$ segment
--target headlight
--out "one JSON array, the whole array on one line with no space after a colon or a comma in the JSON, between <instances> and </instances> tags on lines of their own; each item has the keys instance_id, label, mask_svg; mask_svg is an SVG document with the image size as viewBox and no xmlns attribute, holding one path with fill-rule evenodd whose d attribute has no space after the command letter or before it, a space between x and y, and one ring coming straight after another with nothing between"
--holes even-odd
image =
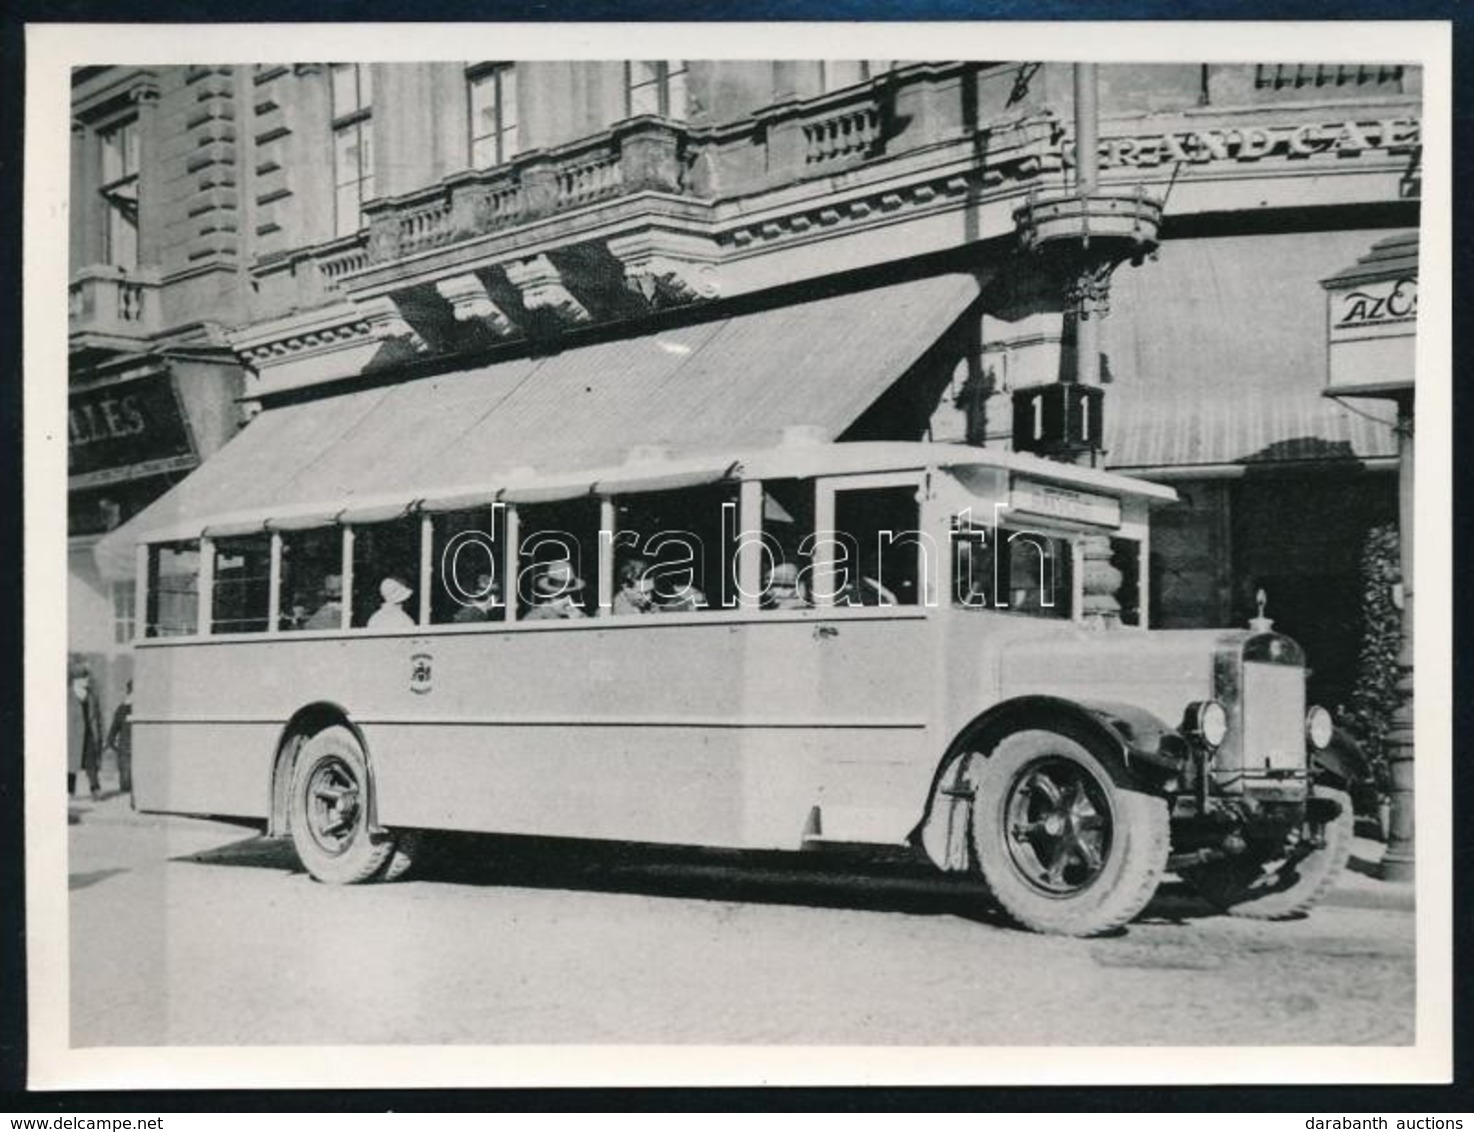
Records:
<instances>
[{"instance_id":1,"label":"headlight","mask_svg":"<svg viewBox=\"0 0 1474 1132\"><path fill-rule=\"evenodd\" d=\"M1334 732L1333 720L1328 710L1318 705L1310 707L1305 722L1307 739L1313 749L1323 750L1330 745Z\"/></svg>"},{"instance_id":2,"label":"headlight","mask_svg":"<svg viewBox=\"0 0 1474 1132\"><path fill-rule=\"evenodd\" d=\"M1228 715L1222 704L1213 700L1195 702L1187 709L1185 721L1185 730L1211 748L1217 748L1222 745L1228 731Z\"/></svg>"}]
</instances>

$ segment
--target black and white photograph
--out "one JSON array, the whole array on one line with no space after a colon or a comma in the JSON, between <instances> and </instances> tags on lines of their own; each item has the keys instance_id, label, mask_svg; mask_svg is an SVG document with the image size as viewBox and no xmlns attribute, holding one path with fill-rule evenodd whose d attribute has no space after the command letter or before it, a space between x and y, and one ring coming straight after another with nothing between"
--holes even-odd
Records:
<instances>
[{"instance_id":1,"label":"black and white photograph","mask_svg":"<svg viewBox=\"0 0 1474 1132\"><path fill-rule=\"evenodd\" d=\"M27 813L32 1087L309 1085L1438 1081L1450 1074L1449 79L1447 29L1429 25L569 25L30 28L27 178Z\"/></svg>"}]
</instances>

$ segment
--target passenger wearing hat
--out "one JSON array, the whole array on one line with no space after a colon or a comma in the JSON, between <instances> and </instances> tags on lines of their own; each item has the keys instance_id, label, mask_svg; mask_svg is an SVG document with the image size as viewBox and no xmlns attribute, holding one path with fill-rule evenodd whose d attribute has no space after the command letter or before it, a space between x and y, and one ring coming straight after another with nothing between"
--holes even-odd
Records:
<instances>
[{"instance_id":1,"label":"passenger wearing hat","mask_svg":"<svg viewBox=\"0 0 1474 1132\"><path fill-rule=\"evenodd\" d=\"M320 606L303 624L303 629L340 629L342 625L342 577L337 574L327 574L323 581L323 600Z\"/></svg>"},{"instance_id":2,"label":"passenger wearing hat","mask_svg":"<svg viewBox=\"0 0 1474 1132\"><path fill-rule=\"evenodd\" d=\"M762 605L764 609L793 610L808 609L809 605L803 584L800 579L798 568L795 564L784 562L776 565L770 570L765 581Z\"/></svg>"},{"instance_id":3,"label":"passenger wearing hat","mask_svg":"<svg viewBox=\"0 0 1474 1132\"><path fill-rule=\"evenodd\" d=\"M405 582L395 576L389 576L382 581L380 586L381 606L368 618L367 627L381 629L414 627L417 622L403 609L403 605L414 592Z\"/></svg>"},{"instance_id":4,"label":"passenger wearing hat","mask_svg":"<svg viewBox=\"0 0 1474 1132\"><path fill-rule=\"evenodd\" d=\"M586 617L586 613L576 595L584 589L584 583L575 572L571 561L565 559L547 562L535 579L533 585L534 604L527 614L526 620L574 619Z\"/></svg>"},{"instance_id":5,"label":"passenger wearing hat","mask_svg":"<svg viewBox=\"0 0 1474 1132\"><path fill-rule=\"evenodd\" d=\"M500 589L492 573L484 571L478 574L475 595L469 603L459 606L452 617L452 622L457 624L485 622L501 619L501 600Z\"/></svg>"},{"instance_id":6,"label":"passenger wearing hat","mask_svg":"<svg viewBox=\"0 0 1474 1132\"><path fill-rule=\"evenodd\" d=\"M88 667L79 659L73 659L69 665L70 694L68 698L68 754L67 785L69 797L75 790L77 773L81 770L87 774L92 799L100 798L99 774L103 744L101 711Z\"/></svg>"},{"instance_id":7,"label":"passenger wearing hat","mask_svg":"<svg viewBox=\"0 0 1474 1132\"><path fill-rule=\"evenodd\" d=\"M654 605L654 582L648 575L649 563L643 558L631 558L622 563L617 574L619 588L612 600L612 612L614 616L644 614L652 612Z\"/></svg>"}]
</instances>

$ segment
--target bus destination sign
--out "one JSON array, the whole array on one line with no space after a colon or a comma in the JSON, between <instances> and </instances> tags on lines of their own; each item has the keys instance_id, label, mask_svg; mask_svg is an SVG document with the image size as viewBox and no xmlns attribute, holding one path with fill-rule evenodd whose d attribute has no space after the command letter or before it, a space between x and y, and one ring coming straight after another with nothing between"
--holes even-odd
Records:
<instances>
[{"instance_id":1,"label":"bus destination sign","mask_svg":"<svg viewBox=\"0 0 1474 1132\"><path fill-rule=\"evenodd\" d=\"M1046 518L1059 519L1110 527L1119 527L1121 520L1121 507L1119 498L1074 490L1021 477L1014 477L1010 496L1010 508L1017 512Z\"/></svg>"}]
</instances>

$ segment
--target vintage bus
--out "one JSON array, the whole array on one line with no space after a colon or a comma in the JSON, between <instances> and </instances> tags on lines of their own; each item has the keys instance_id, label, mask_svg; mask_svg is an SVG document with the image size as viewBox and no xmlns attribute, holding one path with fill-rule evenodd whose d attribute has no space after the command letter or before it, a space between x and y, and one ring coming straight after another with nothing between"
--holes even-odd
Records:
<instances>
[{"instance_id":1,"label":"vintage bus","mask_svg":"<svg viewBox=\"0 0 1474 1132\"><path fill-rule=\"evenodd\" d=\"M941 870L973 873L1012 920L1037 931L1089 936L1120 926L1140 913L1170 870L1226 911L1272 919L1301 913L1330 888L1349 855L1352 815L1344 784L1316 770L1331 731L1328 713L1305 705L1305 659L1296 643L1267 629L1149 631L1149 507L1175 498L1170 488L1018 453L925 442L823 442L798 435L765 450L676 457L638 449L620 464L560 475L515 468L487 483L422 486L384 498L223 514L143 531L137 550L135 793L141 810L253 820L290 842L318 881L351 883L400 877L435 830L797 851L828 843L910 846Z\"/></svg>"}]
</instances>

